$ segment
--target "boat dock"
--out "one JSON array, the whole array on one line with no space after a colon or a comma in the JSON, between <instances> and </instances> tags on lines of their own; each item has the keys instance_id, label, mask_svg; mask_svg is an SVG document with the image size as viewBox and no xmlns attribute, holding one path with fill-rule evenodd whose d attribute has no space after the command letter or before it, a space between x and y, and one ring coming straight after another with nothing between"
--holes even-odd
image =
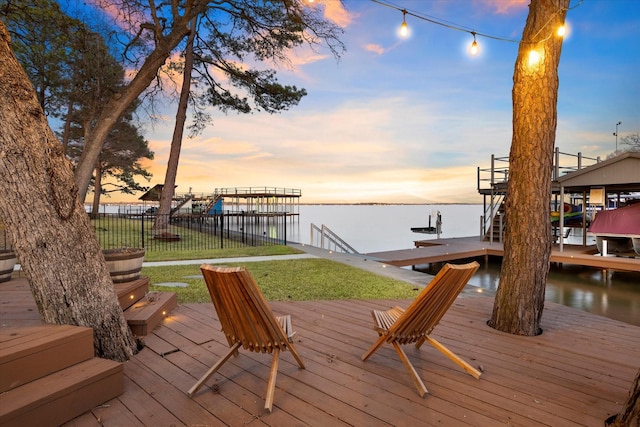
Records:
<instances>
[{"instance_id":1,"label":"boat dock","mask_svg":"<svg viewBox=\"0 0 640 427\"><path fill-rule=\"evenodd\" d=\"M493 256L502 257L504 253L503 243L497 242L482 241L479 237L420 240L414 242L415 247L407 249L368 253L367 256L380 262L399 267L414 266L427 264ZM640 258L613 256L600 256L595 245L587 246L569 245L565 244L561 252L558 245L553 245L550 259L552 263L581 265L609 270L640 272Z\"/></svg>"}]
</instances>

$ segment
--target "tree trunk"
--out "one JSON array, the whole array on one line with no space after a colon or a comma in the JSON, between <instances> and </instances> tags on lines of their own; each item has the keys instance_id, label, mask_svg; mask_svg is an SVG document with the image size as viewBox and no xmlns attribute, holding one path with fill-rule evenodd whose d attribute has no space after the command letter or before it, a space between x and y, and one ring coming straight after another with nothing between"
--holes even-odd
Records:
<instances>
[{"instance_id":1,"label":"tree trunk","mask_svg":"<svg viewBox=\"0 0 640 427\"><path fill-rule=\"evenodd\" d=\"M551 197L551 176L557 119L558 66L561 52L562 40L554 34L556 30L563 23L570 0L532 0L514 70L513 102L513 130L505 211L506 223L503 259L499 284L489 325L499 330L513 334L531 336L541 333L540 322L542 315L551 248L550 203ZM529 55L532 50L538 52L540 58L537 62Z\"/></svg>"},{"instance_id":2,"label":"tree trunk","mask_svg":"<svg viewBox=\"0 0 640 427\"><path fill-rule=\"evenodd\" d=\"M81 201L85 200L94 167L98 158L104 142L109 133L127 107L147 88L156 76L158 70L162 67L172 51L189 32L188 26L176 22L172 32L158 41L155 50L148 56L130 84L123 88L122 92L113 96L106 105L91 132L91 138L86 141L79 161L76 167L75 180L79 190L79 197Z\"/></svg>"},{"instance_id":3,"label":"tree trunk","mask_svg":"<svg viewBox=\"0 0 640 427\"><path fill-rule=\"evenodd\" d=\"M629 394L627 400L624 405L623 411L618 414L613 416L606 420L605 425L612 427L640 427L640 368L629 391Z\"/></svg>"},{"instance_id":4,"label":"tree trunk","mask_svg":"<svg viewBox=\"0 0 640 427\"><path fill-rule=\"evenodd\" d=\"M183 135L184 126L186 121L189 96L190 94L191 80L193 65L193 47L196 30L197 18L193 18L190 23L191 31L186 46L183 79L174 129L164 184L162 189L159 206L154 225L154 233L159 234L167 231L169 220L169 216L171 209L171 203L175 194L175 185Z\"/></svg>"},{"instance_id":5,"label":"tree trunk","mask_svg":"<svg viewBox=\"0 0 640 427\"><path fill-rule=\"evenodd\" d=\"M100 201L102 189L101 185L102 183L102 172L101 163L99 160L95 169L94 188L94 194L91 214L91 218L95 219L99 218L99 213Z\"/></svg>"},{"instance_id":6,"label":"tree trunk","mask_svg":"<svg viewBox=\"0 0 640 427\"><path fill-rule=\"evenodd\" d=\"M0 135L0 214L31 287L33 295L44 321L49 323L79 325L93 328L95 353L100 356L120 361L126 360L136 352L136 343L126 322L94 231L78 197L71 164L65 157L62 146L56 139L36 98L33 87L10 49L10 40L5 25L0 21L0 121L2 128Z\"/></svg>"}]
</instances>

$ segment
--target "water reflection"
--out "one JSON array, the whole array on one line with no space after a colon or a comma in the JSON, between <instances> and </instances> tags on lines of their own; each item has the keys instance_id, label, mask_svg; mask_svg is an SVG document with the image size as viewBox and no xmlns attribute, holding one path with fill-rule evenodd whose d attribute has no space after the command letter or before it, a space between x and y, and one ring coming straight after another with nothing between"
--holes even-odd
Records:
<instances>
[{"instance_id":1,"label":"water reflection","mask_svg":"<svg viewBox=\"0 0 640 427\"><path fill-rule=\"evenodd\" d=\"M562 266L552 264L548 277L546 291L546 300L558 303L595 314L602 315L617 320L640 326L640 272L626 272L612 271L606 272L600 269L566 264ZM481 262L481 267L468 284L479 288L493 291L497 290L499 282L500 260L491 258L487 263ZM426 266L420 266L419 270L429 274L435 274L440 266L433 264Z\"/></svg>"}]
</instances>

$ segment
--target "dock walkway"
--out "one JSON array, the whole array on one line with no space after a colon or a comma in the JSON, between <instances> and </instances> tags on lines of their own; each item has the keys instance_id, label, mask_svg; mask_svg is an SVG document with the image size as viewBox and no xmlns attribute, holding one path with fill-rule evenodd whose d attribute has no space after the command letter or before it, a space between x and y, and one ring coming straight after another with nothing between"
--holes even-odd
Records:
<instances>
[{"instance_id":1,"label":"dock walkway","mask_svg":"<svg viewBox=\"0 0 640 427\"><path fill-rule=\"evenodd\" d=\"M439 239L415 241L416 247L407 249L369 253L365 254L371 259L391 265L401 267L451 261L488 256L495 256L502 257L504 253L504 248L502 243L495 242L481 241L479 237L468 237L464 238ZM585 247L565 244L562 252L557 245L553 246L550 260L552 263L571 264L607 269L636 272L640 272L640 257L633 258L610 256L600 256L594 246Z\"/></svg>"}]
</instances>

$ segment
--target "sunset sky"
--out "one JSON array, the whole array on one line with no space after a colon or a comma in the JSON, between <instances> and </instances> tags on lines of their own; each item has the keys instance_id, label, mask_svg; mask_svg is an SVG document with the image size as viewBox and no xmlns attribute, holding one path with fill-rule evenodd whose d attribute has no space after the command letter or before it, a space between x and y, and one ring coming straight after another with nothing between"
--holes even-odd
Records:
<instances>
[{"instance_id":1,"label":"sunset sky","mask_svg":"<svg viewBox=\"0 0 640 427\"><path fill-rule=\"evenodd\" d=\"M447 28L407 15L410 36L404 40L397 35L403 13L370 0L344 0L345 10L336 1L316 1L309 6L325 8L326 15L343 26L346 52L338 61L327 52L298 51L292 59L293 69L279 69L279 82L305 88L309 92L297 107L278 115L259 113L248 115L214 113L214 123L197 138L184 140L177 180L177 191L212 194L217 187L277 187L301 189L301 203L355 203L364 202L411 203L482 202L476 190L476 167L489 167L491 155L508 156L512 129L511 88L518 43L477 37L481 52L475 58L466 53L473 39L469 33ZM567 16L568 34L565 38L559 70L560 82L556 146L563 152L604 158L616 148L616 122L620 138L640 130L640 0L572 0ZM397 0L385 3L470 31L517 41L521 37L528 11L528 0ZM146 186L163 183L177 105L166 105L164 119L144 131L156 158L148 165L154 177ZM103 202L136 201L138 196L103 198Z\"/></svg>"}]
</instances>

